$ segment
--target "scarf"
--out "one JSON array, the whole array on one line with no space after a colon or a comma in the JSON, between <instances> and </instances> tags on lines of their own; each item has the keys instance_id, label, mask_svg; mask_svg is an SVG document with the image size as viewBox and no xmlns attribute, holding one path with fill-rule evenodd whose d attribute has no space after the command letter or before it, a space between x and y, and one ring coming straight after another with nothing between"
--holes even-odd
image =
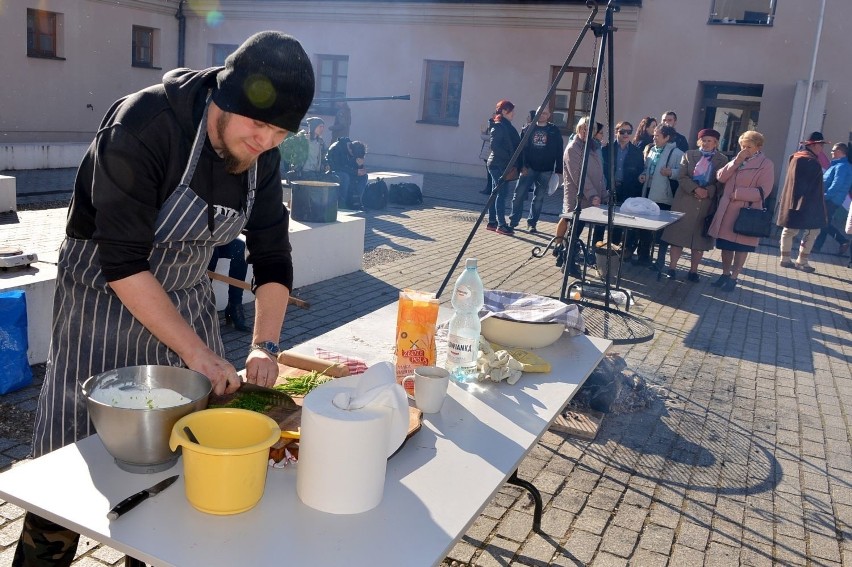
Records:
<instances>
[{"instance_id":1,"label":"scarf","mask_svg":"<svg viewBox=\"0 0 852 567\"><path fill-rule=\"evenodd\" d=\"M667 145L659 148L655 146L652 146L649 152L650 161L649 168L649 179L653 176L657 168L658 162L661 155L667 146Z\"/></svg>"},{"instance_id":2,"label":"scarf","mask_svg":"<svg viewBox=\"0 0 852 567\"><path fill-rule=\"evenodd\" d=\"M712 175L712 167L711 160L716 150L707 152L700 150L702 157L695 166L692 177L697 185L703 187L709 183Z\"/></svg>"}]
</instances>

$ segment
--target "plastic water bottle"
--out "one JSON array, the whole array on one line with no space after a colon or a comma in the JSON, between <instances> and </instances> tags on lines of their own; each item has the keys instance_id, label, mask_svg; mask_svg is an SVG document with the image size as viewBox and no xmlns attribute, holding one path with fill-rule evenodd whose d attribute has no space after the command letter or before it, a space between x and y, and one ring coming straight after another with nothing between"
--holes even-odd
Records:
<instances>
[{"instance_id":1,"label":"plastic water bottle","mask_svg":"<svg viewBox=\"0 0 852 567\"><path fill-rule=\"evenodd\" d=\"M448 349L446 367L453 379L462 383L474 381L478 375L477 364L481 326L479 312L484 302L484 292L483 285L477 270L477 259L469 257L466 261L465 269L455 283L451 302L455 312L449 323L448 336Z\"/></svg>"}]
</instances>

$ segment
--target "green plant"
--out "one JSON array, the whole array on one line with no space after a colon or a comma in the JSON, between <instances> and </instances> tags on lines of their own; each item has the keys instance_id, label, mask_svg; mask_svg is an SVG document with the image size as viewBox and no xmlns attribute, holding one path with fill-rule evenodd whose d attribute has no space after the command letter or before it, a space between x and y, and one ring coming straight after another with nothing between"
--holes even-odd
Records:
<instances>
[{"instance_id":1,"label":"green plant","mask_svg":"<svg viewBox=\"0 0 852 567\"><path fill-rule=\"evenodd\" d=\"M308 157L309 149L309 144L306 133L303 129L296 134L288 136L279 146L279 150L283 161L290 165L295 169L301 169L304 165Z\"/></svg>"}]
</instances>

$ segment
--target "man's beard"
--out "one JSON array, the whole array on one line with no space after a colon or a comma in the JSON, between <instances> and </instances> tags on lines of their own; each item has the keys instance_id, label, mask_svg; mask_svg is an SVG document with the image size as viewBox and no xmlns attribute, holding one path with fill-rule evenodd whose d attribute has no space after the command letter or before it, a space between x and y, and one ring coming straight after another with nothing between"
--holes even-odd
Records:
<instances>
[{"instance_id":1,"label":"man's beard","mask_svg":"<svg viewBox=\"0 0 852 567\"><path fill-rule=\"evenodd\" d=\"M217 119L216 130L220 141L222 142L221 155L225 163L225 169L227 173L234 174L240 174L246 171L254 164L256 160L250 159L246 160L242 160L235 156L229 149L225 140L225 130L231 115L223 111Z\"/></svg>"}]
</instances>

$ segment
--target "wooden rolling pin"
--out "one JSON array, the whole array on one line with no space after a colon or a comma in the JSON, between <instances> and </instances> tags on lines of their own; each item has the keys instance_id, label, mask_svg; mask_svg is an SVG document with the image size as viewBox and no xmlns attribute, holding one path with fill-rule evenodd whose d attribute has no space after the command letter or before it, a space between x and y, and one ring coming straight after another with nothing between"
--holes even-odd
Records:
<instances>
[{"instance_id":1,"label":"wooden rolling pin","mask_svg":"<svg viewBox=\"0 0 852 567\"><path fill-rule=\"evenodd\" d=\"M289 351L283 351L278 354L278 362L284 365L307 370L321 372L329 376L337 378L349 375L349 368L344 364L340 363L336 363L313 356L298 353Z\"/></svg>"},{"instance_id":2,"label":"wooden rolling pin","mask_svg":"<svg viewBox=\"0 0 852 567\"><path fill-rule=\"evenodd\" d=\"M251 285L247 282L226 276L213 271L208 270L207 273L210 278L216 280L226 283L229 285L237 287L251 292ZM310 309L310 303L300 299L291 295L288 300L288 304L296 306L305 309Z\"/></svg>"}]
</instances>

